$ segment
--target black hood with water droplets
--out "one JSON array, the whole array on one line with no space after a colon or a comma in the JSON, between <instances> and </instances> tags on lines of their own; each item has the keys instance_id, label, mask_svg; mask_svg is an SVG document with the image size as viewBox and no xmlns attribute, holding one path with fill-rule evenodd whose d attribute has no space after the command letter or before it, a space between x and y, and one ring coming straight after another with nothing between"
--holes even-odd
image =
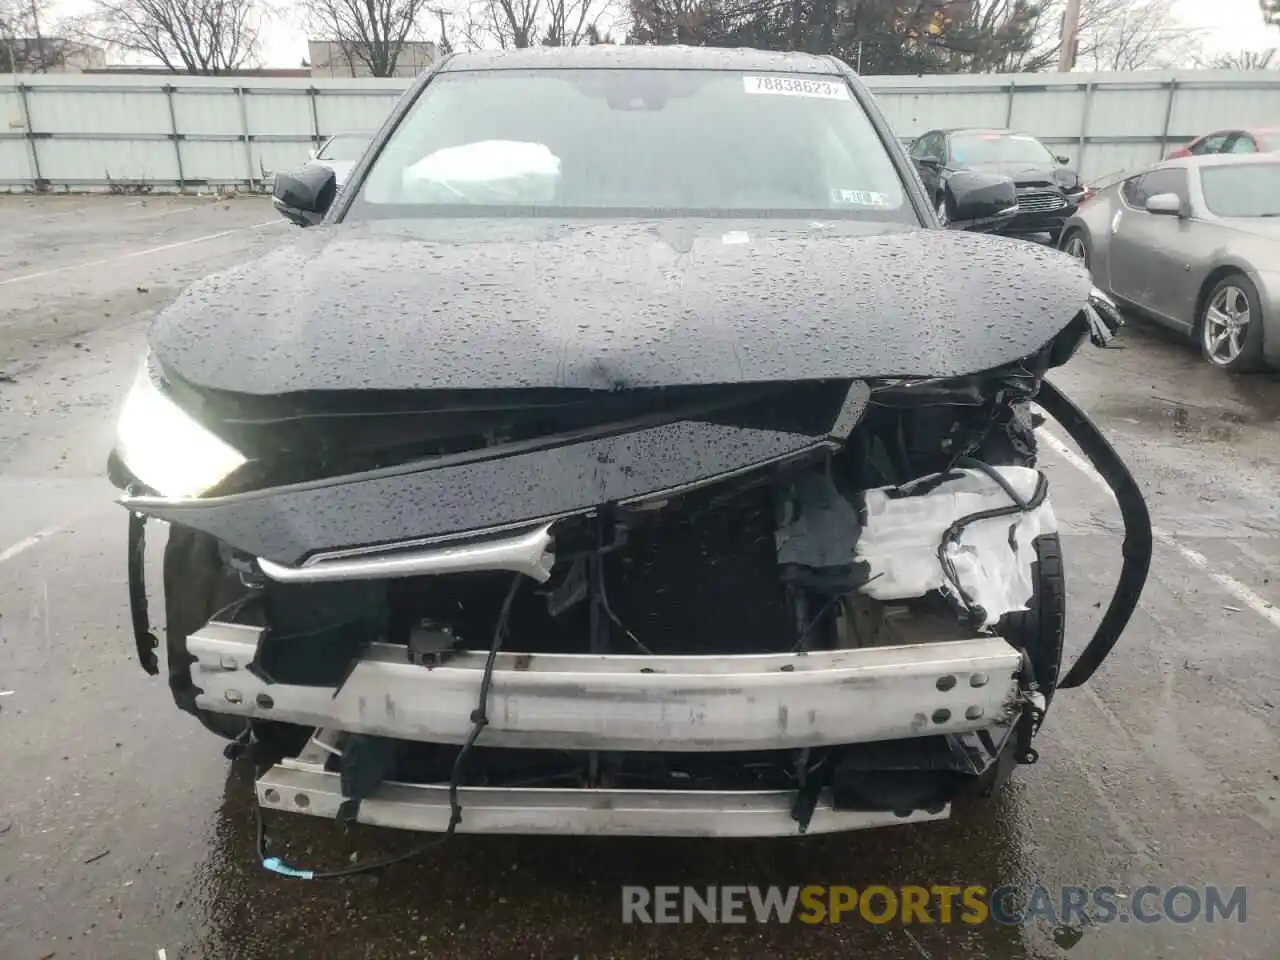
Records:
<instances>
[{"instance_id":1,"label":"black hood with water droplets","mask_svg":"<svg viewBox=\"0 0 1280 960\"><path fill-rule=\"evenodd\" d=\"M151 347L166 372L197 388L275 396L300 391L475 389L554 387L600 389L880 376L953 376L989 370L1035 352L1071 321L1087 300L1091 280L1080 264L1051 249L998 237L852 221L574 221L460 219L311 227L292 242L261 259L201 280L158 316L151 333Z\"/></svg>"}]
</instances>

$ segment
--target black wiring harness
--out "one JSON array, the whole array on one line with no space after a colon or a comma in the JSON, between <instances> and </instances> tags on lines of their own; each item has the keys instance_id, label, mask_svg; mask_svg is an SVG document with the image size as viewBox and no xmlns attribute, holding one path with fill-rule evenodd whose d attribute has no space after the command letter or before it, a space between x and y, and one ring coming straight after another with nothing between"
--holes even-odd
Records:
<instances>
[{"instance_id":1,"label":"black wiring harness","mask_svg":"<svg viewBox=\"0 0 1280 960\"><path fill-rule=\"evenodd\" d=\"M470 753L483 731L488 726L487 705L497 658L507 633L513 604L521 582L521 575L517 574L513 578L499 613L482 676L478 701L470 716L472 728L454 761L449 782L450 818L445 834L431 841L398 854L337 868L319 870L295 867L278 857L268 855L266 828L261 804L255 804L256 830L256 852L262 867L281 876L306 880L333 879L374 871L418 858L447 842L455 834L463 815L458 793ZM257 777L266 771L258 770Z\"/></svg>"}]
</instances>

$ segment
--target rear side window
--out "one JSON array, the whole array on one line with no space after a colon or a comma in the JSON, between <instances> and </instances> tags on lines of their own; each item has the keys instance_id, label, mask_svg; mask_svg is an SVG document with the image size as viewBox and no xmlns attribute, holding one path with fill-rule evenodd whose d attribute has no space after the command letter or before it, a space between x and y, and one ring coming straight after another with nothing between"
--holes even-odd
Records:
<instances>
[{"instance_id":1,"label":"rear side window","mask_svg":"<svg viewBox=\"0 0 1280 960\"><path fill-rule=\"evenodd\" d=\"M1209 154L1222 152L1229 135L1224 133L1211 135L1194 144L1191 148L1191 153L1197 155Z\"/></svg>"},{"instance_id":2,"label":"rear side window","mask_svg":"<svg viewBox=\"0 0 1280 960\"><path fill-rule=\"evenodd\" d=\"M1142 208L1145 204L1145 198L1142 191L1143 176L1136 176L1125 181L1121 189L1122 197L1127 204L1136 208Z\"/></svg>"},{"instance_id":3,"label":"rear side window","mask_svg":"<svg viewBox=\"0 0 1280 960\"><path fill-rule=\"evenodd\" d=\"M1167 168L1152 171L1125 181L1121 192L1126 204L1138 209L1145 209L1146 204L1150 198L1161 194L1172 193L1178 196L1183 201L1187 200L1186 171L1180 168Z\"/></svg>"}]
</instances>

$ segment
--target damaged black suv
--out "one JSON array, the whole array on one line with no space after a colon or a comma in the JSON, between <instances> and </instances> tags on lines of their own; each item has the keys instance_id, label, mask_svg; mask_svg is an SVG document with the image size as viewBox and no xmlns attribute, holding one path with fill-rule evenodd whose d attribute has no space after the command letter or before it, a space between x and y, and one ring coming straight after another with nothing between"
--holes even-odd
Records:
<instances>
[{"instance_id":1,"label":"damaged black suv","mask_svg":"<svg viewBox=\"0 0 1280 960\"><path fill-rule=\"evenodd\" d=\"M1036 752L1030 746L1055 690L1085 681L1113 646L1137 601L1151 553L1146 509L1127 471L1087 418L1044 378L1087 340L1105 344L1120 320L1074 259L982 233L1016 211L1009 180L959 176L948 181L952 229L940 229L913 167L855 74L832 57L690 48L600 47L448 56L406 92L340 192L330 171L313 166L275 177L275 205L304 231L267 257L199 281L156 318L143 368L124 406L110 469L130 516L130 588L134 635L145 668L160 670L142 571L146 520L167 521L164 575L168 680L178 704L213 731L274 758L256 784L261 807L427 831L746 836L846 830L945 817L959 794L987 789ZM1035 403L1064 426L1116 491L1127 526L1126 563L1109 611L1075 667L1061 672L1065 608L1062 552L1045 477L1037 467Z\"/></svg>"}]
</instances>

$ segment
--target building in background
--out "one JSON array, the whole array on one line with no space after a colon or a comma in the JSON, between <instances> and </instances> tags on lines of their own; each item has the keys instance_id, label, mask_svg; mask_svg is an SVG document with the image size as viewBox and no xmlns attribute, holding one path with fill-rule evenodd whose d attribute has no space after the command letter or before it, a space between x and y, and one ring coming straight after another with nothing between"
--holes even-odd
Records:
<instances>
[{"instance_id":1,"label":"building in background","mask_svg":"<svg viewBox=\"0 0 1280 960\"><path fill-rule=\"evenodd\" d=\"M74 74L106 67L106 54L103 48L55 37L41 37L37 38L0 36L0 73L29 73Z\"/></svg>"},{"instance_id":2,"label":"building in background","mask_svg":"<svg viewBox=\"0 0 1280 960\"><path fill-rule=\"evenodd\" d=\"M369 77L373 75L368 66L368 57L360 55L357 43L333 40L312 40L308 39L308 62L310 66L310 75L314 77ZM438 57L438 47L433 41L408 41L403 44L397 58L394 76L404 78L414 77L425 71Z\"/></svg>"}]
</instances>

